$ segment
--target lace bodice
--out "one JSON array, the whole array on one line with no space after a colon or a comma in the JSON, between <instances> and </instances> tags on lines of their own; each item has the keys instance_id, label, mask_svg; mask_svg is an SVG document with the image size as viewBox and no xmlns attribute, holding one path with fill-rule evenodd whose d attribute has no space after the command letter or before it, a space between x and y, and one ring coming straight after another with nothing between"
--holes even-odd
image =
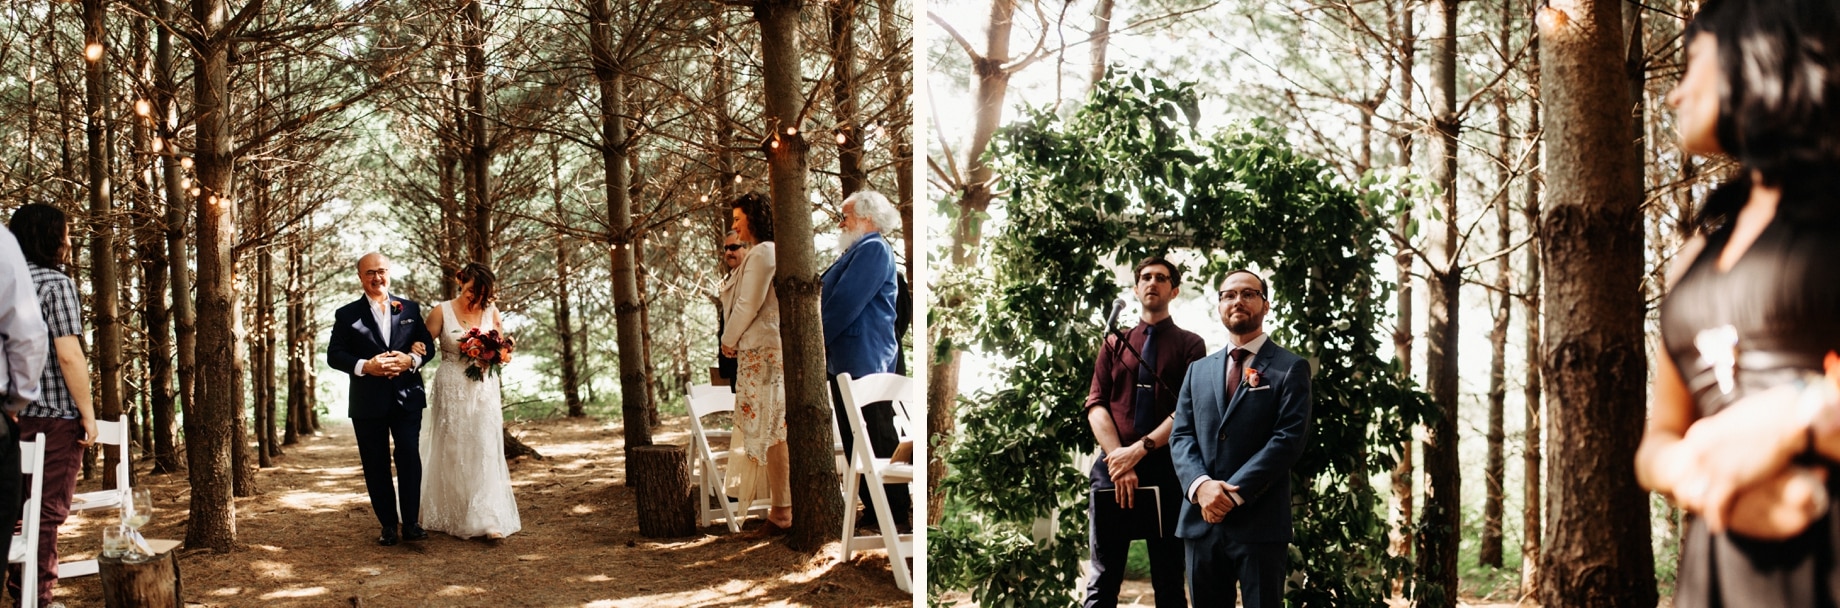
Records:
<instances>
[{"instance_id":1,"label":"lace bodice","mask_svg":"<svg viewBox=\"0 0 1840 608\"><path fill-rule=\"evenodd\" d=\"M437 340L442 362L466 363L467 359L461 354L459 343L462 337L471 329L478 327L482 329L489 327L489 321L495 313L495 306L490 304L483 310L473 325L463 325L451 300L439 304L442 308L443 323L439 331Z\"/></svg>"}]
</instances>

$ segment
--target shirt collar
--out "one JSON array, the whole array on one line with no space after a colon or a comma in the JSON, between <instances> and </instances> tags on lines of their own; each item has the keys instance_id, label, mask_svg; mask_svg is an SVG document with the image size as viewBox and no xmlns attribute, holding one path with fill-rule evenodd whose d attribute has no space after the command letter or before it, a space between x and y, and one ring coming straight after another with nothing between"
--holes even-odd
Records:
<instances>
[{"instance_id":1,"label":"shirt collar","mask_svg":"<svg viewBox=\"0 0 1840 608\"><path fill-rule=\"evenodd\" d=\"M1249 351L1248 360L1257 355L1260 350L1268 341L1269 333L1261 333L1260 335L1244 345L1234 344L1233 339L1230 334L1228 339L1229 349L1234 348L1241 348Z\"/></svg>"}]
</instances>

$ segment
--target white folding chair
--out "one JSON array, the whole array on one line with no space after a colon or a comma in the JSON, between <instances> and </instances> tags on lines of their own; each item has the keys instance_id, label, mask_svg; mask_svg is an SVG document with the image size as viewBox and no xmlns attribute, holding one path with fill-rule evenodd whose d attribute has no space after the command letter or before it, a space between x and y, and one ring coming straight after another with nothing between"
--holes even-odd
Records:
<instances>
[{"instance_id":1,"label":"white folding chair","mask_svg":"<svg viewBox=\"0 0 1840 608\"><path fill-rule=\"evenodd\" d=\"M130 470L131 462L129 458L130 430L127 417L124 413L117 421L97 420L97 443L116 447L118 464L115 468L115 488L80 493L73 496L70 508L71 513L83 511L121 507L130 490ZM59 578L71 578L96 574L99 566L95 559L85 559L59 563L58 568Z\"/></svg>"},{"instance_id":2,"label":"white folding chair","mask_svg":"<svg viewBox=\"0 0 1840 608\"><path fill-rule=\"evenodd\" d=\"M880 401L893 401L895 413L895 426L903 438L908 438L911 418L906 409L912 398L912 379L903 375L880 373L853 380L848 374L838 374L837 379L853 434L852 463L845 473L845 507L842 535L841 558L847 562L855 552L880 547L887 548L897 587L903 591L911 591L910 574L906 560L913 556L913 534L898 534L883 483L910 484L916 479L912 463L891 463L889 458L875 458L860 407ZM855 536L856 509L860 503L857 486L864 476L874 505L881 534L866 536Z\"/></svg>"},{"instance_id":3,"label":"white folding chair","mask_svg":"<svg viewBox=\"0 0 1840 608\"><path fill-rule=\"evenodd\" d=\"M8 563L21 565L21 597L18 608L36 608L38 604L37 588L39 573L38 561L39 529L42 497L45 435L38 432L33 441L20 441L21 472L30 476L27 498L22 507L21 518L21 533L12 536Z\"/></svg>"},{"instance_id":4,"label":"white folding chair","mask_svg":"<svg viewBox=\"0 0 1840 608\"><path fill-rule=\"evenodd\" d=\"M708 440L713 437L733 438L732 431L717 429L704 429L702 417L718 413L733 413L735 406L735 396L727 386L693 385L688 389L688 401L693 445L689 455L693 478L700 479L697 510L699 526L706 526L716 519L724 520L731 532L739 532L742 520L755 511L764 514L770 506L771 500L757 500L745 507L730 502L726 494L725 480L728 452L714 453Z\"/></svg>"}]
</instances>

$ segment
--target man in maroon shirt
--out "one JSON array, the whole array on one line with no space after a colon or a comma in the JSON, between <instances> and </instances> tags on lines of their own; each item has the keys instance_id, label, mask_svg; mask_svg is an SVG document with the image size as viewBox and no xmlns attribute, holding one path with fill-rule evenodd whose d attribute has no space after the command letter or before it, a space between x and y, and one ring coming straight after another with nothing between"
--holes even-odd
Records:
<instances>
[{"instance_id":1,"label":"man in maroon shirt","mask_svg":"<svg viewBox=\"0 0 1840 608\"><path fill-rule=\"evenodd\" d=\"M1152 532L1147 542L1157 606L1164 608L1187 606L1184 590L1184 542L1174 536L1175 510L1182 494L1167 446L1178 393L1190 363L1206 356L1204 339L1175 325L1169 314L1169 305L1179 292L1182 271L1176 265L1158 256L1139 262L1134 271L1134 292L1141 305L1140 324L1122 333L1129 347L1119 341L1119 334L1107 335L1099 352L1084 412L1104 455L1091 469L1093 500L1088 510L1093 573L1083 605L1088 608L1116 606L1131 539L1129 518L1157 518L1154 509L1162 509L1160 535ZM1159 489L1161 505L1134 500L1135 489L1155 486ZM1101 500L1115 501L1118 511L1106 506L1102 515Z\"/></svg>"}]
</instances>

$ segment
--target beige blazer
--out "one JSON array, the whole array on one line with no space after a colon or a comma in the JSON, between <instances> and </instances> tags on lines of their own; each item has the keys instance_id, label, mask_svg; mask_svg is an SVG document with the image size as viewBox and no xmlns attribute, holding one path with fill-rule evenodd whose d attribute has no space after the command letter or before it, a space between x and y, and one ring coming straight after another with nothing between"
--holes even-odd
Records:
<instances>
[{"instance_id":1,"label":"beige blazer","mask_svg":"<svg viewBox=\"0 0 1840 608\"><path fill-rule=\"evenodd\" d=\"M734 288L732 300L728 304L727 324L720 343L724 346L745 350L781 347L779 331L779 307L773 282L776 266L776 252L773 242L765 242L753 246L737 271L739 277Z\"/></svg>"}]
</instances>

